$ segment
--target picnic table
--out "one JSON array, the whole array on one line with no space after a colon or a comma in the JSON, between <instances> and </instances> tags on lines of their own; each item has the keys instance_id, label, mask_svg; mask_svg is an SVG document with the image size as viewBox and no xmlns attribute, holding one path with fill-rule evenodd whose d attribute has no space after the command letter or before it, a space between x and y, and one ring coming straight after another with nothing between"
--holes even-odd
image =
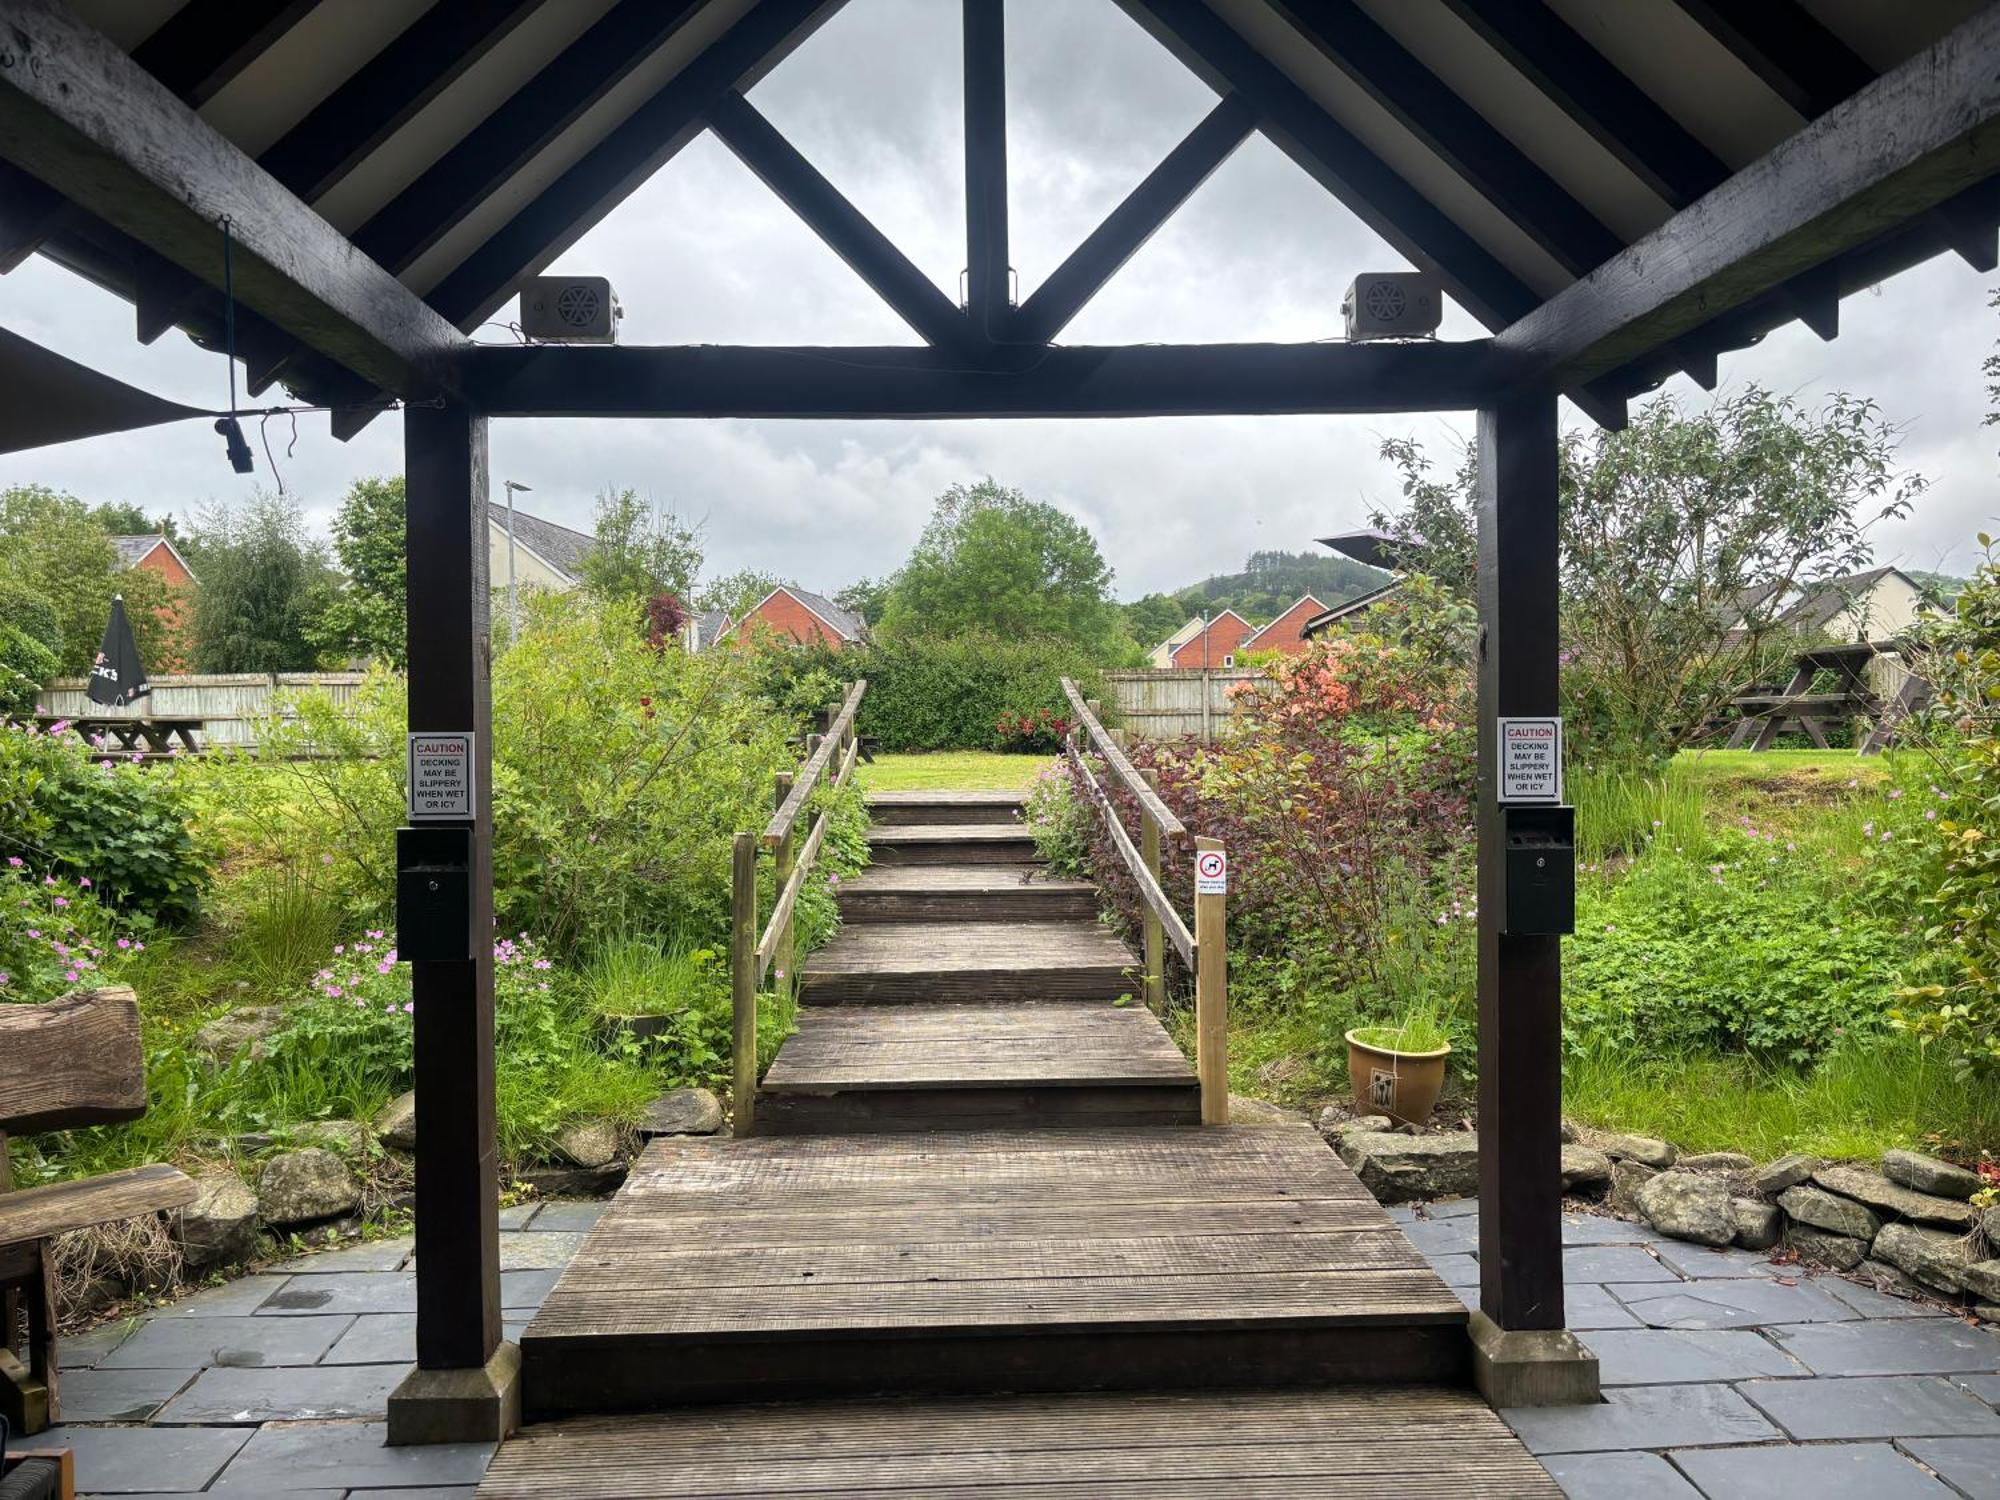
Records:
<instances>
[{"instance_id":1,"label":"picnic table","mask_svg":"<svg viewBox=\"0 0 2000 1500\"><path fill-rule=\"evenodd\" d=\"M56 732L56 726L63 725L89 740L114 741L122 752L170 755L176 740L191 754L200 750L197 734L204 722L198 718L140 718L106 715L67 716L37 713L32 721L46 732Z\"/></svg>"},{"instance_id":2,"label":"picnic table","mask_svg":"<svg viewBox=\"0 0 2000 1500\"><path fill-rule=\"evenodd\" d=\"M1726 747L1766 751L1787 728L1803 732L1819 749L1829 748L1824 726L1858 718L1869 720L1869 729L1856 747L1861 754L1875 754L1889 743L1897 723L1927 702L1931 688L1923 677L1909 672L1895 695L1886 702L1870 687L1866 674L1870 659L1899 651L1895 641L1820 645L1797 653L1792 676L1782 688L1752 684L1730 701L1741 717L1735 722ZM1834 691L1816 693L1811 690L1822 671L1834 675Z\"/></svg>"}]
</instances>

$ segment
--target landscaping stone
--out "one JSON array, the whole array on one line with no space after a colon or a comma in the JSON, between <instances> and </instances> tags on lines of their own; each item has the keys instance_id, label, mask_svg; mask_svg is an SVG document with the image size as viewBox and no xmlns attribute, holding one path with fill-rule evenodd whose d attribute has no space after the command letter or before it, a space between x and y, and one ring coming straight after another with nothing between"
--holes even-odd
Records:
<instances>
[{"instance_id":1,"label":"landscaping stone","mask_svg":"<svg viewBox=\"0 0 2000 1500\"><path fill-rule=\"evenodd\" d=\"M1579 1142L1580 1138L1578 1127L1566 1117L1560 1121L1559 1129L1560 1139L1563 1144L1575 1144Z\"/></svg>"},{"instance_id":2,"label":"landscaping stone","mask_svg":"<svg viewBox=\"0 0 2000 1500\"><path fill-rule=\"evenodd\" d=\"M1783 1216L1776 1206L1753 1199L1739 1196L1731 1199L1731 1208L1736 1228L1734 1243L1747 1250L1758 1251L1769 1249L1777 1244L1783 1228Z\"/></svg>"},{"instance_id":3,"label":"landscaping stone","mask_svg":"<svg viewBox=\"0 0 2000 1500\"><path fill-rule=\"evenodd\" d=\"M196 1176L196 1198L177 1212L178 1234L186 1266L195 1271L246 1261L256 1253L259 1222L257 1196L234 1171L219 1169Z\"/></svg>"},{"instance_id":4,"label":"landscaping stone","mask_svg":"<svg viewBox=\"0 0 2000 1500\"><path fill-rule=\"evenodd\" d=\"M1600 1143L1602 1150L1613 1159L1634 1161L1653 1168L1663 1170L1674 1165L1678 1154L1675 1147L1666 1141L1638 1135L1622 1134L1608 1137Z\"/></svg>"},{"instance_id":5,"label":"landscaping stone","mask_svg":"<svg viewBox=\"0 0 2000 1500\"><path fill-rule=\"evenodd\" d=\"M607 1120L589 1120L568 1126L557 1137L556 1146L561 1155L575 1166L588 1169L603 1168L618 1159L620 1147L620 1134L617 1124Z\"/></svg>"},{"instance_id":6,"label":"landscaping stone","mask_svg":"<svg viewBox=\"0 0 2000 1500\"><path fill-rule=\"evenodd\" d=\"M712 1091L701 1088L679 1088L662 1095L649 1104L638 1127L641 1137L668 1135L712 1135L719 1131L723 1122L723 1112L719 1099Z\"/></svg>"},{"instance_id":7,"label":"landscaping stone","mask_svg":"<svg viewBox=\"0 0 2000 1500\"><path fill-rule=\"evenodd\" d=\"M1984 1210L1980 1220L1980 1230L1989 1245L2000 1247L2000 1205Z\"/></svg>"},{"instance_id":8,"label":"landscaping stone","mask_svg":"<svg viewBox=\"0 0 2000 1500\"><path fill-rule=\"evenodd\" d=\"M1612 1163L1609 1157L1598 1151L1577 1144L1564 1144L1561 1149L1561 1188L1564 1193L1595 1193L1608 1187L1611 1181Z\"/></svg>"},{"instance_id":9,"label":"landscaping stone","mask_svg":"<svg viewBox=\"0 0 2000 1500\"><path fill-rule=\"evenodd\" d=\"M383 1108L374 1121L375 1130L384 1144L394 1149L412 1153L416 1145L416 1097L413 1089L400 1095Z\"/></svg>"},{"instance_id":10,"label":"landscaping stone","mask_svg":"<svg viewBox=\"0 0 2000 1500\"><path fill-rule=\"evenodd\" d=\"M1395 1123L1386 1116L1376 1114L1354 1117L1346 1116L1341 1105L1327 1105L1320 1114L1315 1125L1321 1134L1331 1139L1354 1133L1389 1132Z\"/></svg>"},{"instance_id":11,"label":"landscaping stone","mask_svg":"<svg viewBox=\"0 0 2000 1500\"><path fill-rule=\"evenodd\" d=\"M516 1180L544 1197L599 1197L613 1192L625 1179L628 1169L625 1162L616 1161L599 1168L574 1168L547 1166L524 1169L516 1174Z\"/></svg>"},{"instance_id":12,"label":"landscaping stone","mask_svg":"<svg viewBox=\"0 0 2000 1500\"><path fill-rule=\"evenodd\" d=\"M291 1139L299 1143L349 1155L364 1155L373 1143L373 1135L367 1126L357 1121L340 1119L303 1122L290 1130Z\"/></svg>"},{"instance_id":13,"label":"landscaping stone","mask_svg":"<svg viewBox=\"0 0 2000 1500\"><path fill-rule=\"evenodd\" d=\"M1908 1150L1892 1149L1882 1155L1882 1172L1894 1182L1915 1191L1956 1199L1968 1199L1984 1185L1975 1171Z\"/></svg>"},{"instance_id":14,"label":"landscaping stone","mask_svg":"<svg viewBox=\"0 0 2000 1500\"><path fill-rule=\"evenodd\" d=\"M1882 1224L1875 1214L1861 1204L1810 1185L1801 1185L1785 1190L1778 1198L1779 1204L1792 1219L1804 1225L1864 1241L1872 1241Z\"/></svg>"},{"instance_id":15,"label":"landscaping stone","mask_svg":"<svg viewBox=\"0 0 2000 1500\"><path fill-rule=\"evenodd\" d=\"M360 1205L359 1187L352 1172L340 1157L322 1148L310 1147L277 1155L266 1163L258 1180L257 1195L260 1215L267 1224L278 1226L308 1223L352 1212Z\"/></svg>"},{"instance_id":16,"label":"landscaping stone","mask_svg":"<svg viewBox=\"0 0 2000 1500\"><path fill-rule=\"evenodd\" d=\"M1473 1132L1452 1132L1426 1136L1409 1136L1376 1131L1354 1131L1338 1137L1338 1153L1380 1203L1392 1203L1477 1193L1478 1183L1478 1142Z\"/></svg>"},{"instance_id":17,"label":"landscaping stone","mask_svg":"<svg viewBox=\"0 0 2000 1500\"><path fill-rule=\"evenodd\" d=\"M265 1054L264 1041L284 1025L284 1010L276 1006L250 1006L238 1009L204 1023L194 1034L190 1047L199 1055L214 1063L226 1063L247 1050L253 1058L261 1058Z\"/></svg>"},{"instance_id":18,"label":"landscaping stone","mask_svg":"<svg viewBox=\"0 0 2000 1500\"><path fill-rule=\"evenodd\" d=\"M1610 1204L1618 1212L1631 1215L1641 1214L1636 1197L1638 1188L1658 1174L1656 1169L1631 1160L1617 1160L1613 1163L1610 1191Z\"/></svg>"},{"instance_id":19,"label":"landscaping stone","mask_svg":"<svg viewBox=\"0 0 2000 1500\"><path fill-rule=\"evenodd\" d=\"M1794 1223L1785 1233L1786 1244L1808 1261L1838 1270L1851 1270L1861 1265L1868 1252L1869 1244L1865 1240L1812 1227L1803 1223Z\"/></svg>"},{"instance_id":20,"label":"landscaping stone","mask_svg":"<svg viewBox=\"0 0 2000 1500\"><path fill-rule=\"evenodd\" d=\"M1973 1258L1966 1238L1942 1231L1901 1224L1892 1224L1883 1228L1873 1243L1873 1255L1903 1271L1925 1286L1955 1294L1964 1290L1963 1271Z\"/></svg>"},{"instance_id":21,"label":"landscaping stone","mask_svg":"<svg viewBox=\"0 0 2000 1500\"><path fill-rule=\"evenodd\" d=\"M1713 1177L1691 1172L1667 1171L1656 1176L1638 1187L1634 1196L1641 1211L1654 1227L1672 1237L1712 1246L1728 1245L1735 1239L1737 1228L1732 1198L1727 1184Z\"/></svg>"},{"instance_id":22,"label":"landscaping stone","mask_svg":"<svg viewBox=\"0 0 2000 1500\"><path fill-rule=\"evenodd\" d=\"M1778 1157L1757 1171L1752 1184L1758 1192L1773 1198L1786 1190L1809 1181L1820 1164L1819 1159L1810 1155L1794 1153Z\"/></svg>"},{"instance_id":23,"label":"landscaping stone","mask_svg":"<svg viewBox=\"0 0 2000 1500\"><path fill-rule=\"evenodd\" d=\"M1678 1170L1701 1172L1741 1172L1753 1170L1755 1165L1754 1159L1742 1153L1727 1151L1717 1151L1679 1157L1675 1164Z\"/></svg>"},{"instance_id":24,"label":"landscaping stone","mask_svg":"<svg viewBox=\"0 0 2000 1500\"><path fill-rule=\"evenodd\" d=\"M1229 1124L1260 1128L1283 1127L1310 1127L1310 1123L1303 1114L1255 1097L1231 1093L1228 1100ZM641 1129L642 1135L648 1133L643 1123Z\"/></svg>"},{"instance_id":25,"label":"landscaping stone","mask_svg":"<svg viewBox=\"0 0 2000 1500\"><path fill-rule=\"evenodd\" d=\"M2000 1260L1988 1259L1967 1264L1959 1274L1965 1291L1982 1303L2000 1303Z\"/></svg>"},{"instance_id":26,"label":"landscaping stone","mask_svg":"<svg viewBox=\"0 0 2000 1500\"><path fill-rule=\"evenodd\" d=\"M1960 1199L1940 1197L1912 1190L1874 1172L1855 1167L1828 1166L1814 1173L1815 1184L1866 1205L1886 1220L1903 1220L1966 1233L1979 1222L1979 1211Z\"/></svg>"}]
</instances>

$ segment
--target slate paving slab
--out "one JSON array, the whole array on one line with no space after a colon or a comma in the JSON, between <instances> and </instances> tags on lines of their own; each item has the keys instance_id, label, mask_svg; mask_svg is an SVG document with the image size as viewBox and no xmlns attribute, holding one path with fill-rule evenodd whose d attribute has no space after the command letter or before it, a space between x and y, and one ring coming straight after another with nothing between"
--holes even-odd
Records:
<instances>
[{"instance_id":1,"label":"slate paving slab","mask_svg":"<svg viewBox=\"0 0 2000 1500\"><path fill-rule=\"evenodd\" d=\"M290 1279L286 1275L256 1274L239 1278L218 1287L206 1288L156 1311L154 1317L204 1317L246 1315L253 1313L272 1295L283 1288Z\"/></svg>"},{"instance_id":2,"label":"slate paving slab","mask_svg":"<svg viewBox=\"0 0 2000 1500\"><path fill-rule=\"evenodd\" d=\"M200 1373L197 1368L87 1369L61 1369L60 1410L63 1423L143 1422Z\"/></svg>"},{"instance_id":3,"label":"slate paving slab","mask_svg":"<svg viewBox=\"0 0 2000 1500\"><path fill-rule=\"evenodd\" d=\"M1691 1328L1747 1328L1770 1324L1850 1321L1860 1317L1852 1308L1805 1281L1792 1285L1754 1277L1681 1283L1672 1287L1647 1284L1614 1284L1608 1288L1641 1321L1656 1327Z\"/></svg>"},{"instance_id":4,"label":"slate paving slab","mask_svg":"<svg viewBox=\"0 0 2000 1500\"><path fill-rule=\"evenodd\" d=\"M259 1318L320 1314L349 1314L415 1311L416 1287L414 1272L349 1271L289 1278L284 1286L273 1292L256 1310Z\"/></svg>"},{"instance_id":5,"label":"slate paving slab","mask_svg":"<svg viewBox=\"0 0 2000 1500\"><path fill-rule=\"evenodd\" d=\"M1674 1458L1709 1500L1772 1500L1776 1497L1809 1496L1814 1500L1953 1500L1953 1491L1885 1443L1842 1443L1801 1447L1787 1445L1675 1453Z\"/></svg>"},{"instance_id":6,"label":"slate paving slab","mask_svg":"<svg viewBox=\"0 0 2000 1500\"><path fill-rule=\"evenodd\" d=\"M501 1304L503 1311L532 1311L539 1308L560 1275L560 1268L504 1271L501 1276Z\"/></svg>"},{"instance_id":7,"label":"slate paving slab","mask_svg":"<svg viewBox=\"0 0 2000 1500\"><path fill-rule=\"evenodd\" d=\"M1953 1382L1994 1406L2000 1407L2000 1373L1969 1373L1953 1375Z\"/></svg>"},{"instance_id":8,"label":"slate paving slab","mask_svg":"<svg viewBox=\"0 0 2000 1500\"><path fill-rule=\"evenodd\" d=\"M1682 1279L1678 1273L1657 1259L1644 1246L1633 1244L1567 1246L1562 1252L1565 1282L1584 1282L1628 1284L1652 1282L1677 1283Z\"/></svg>"},{"instance_id":9,"label":"slate paving slab","mask_svg":"<svg viewBox=\"0 0 2000 1500\"><path fill-rule=\"evenodd\" d=\"M392 1271L402 1269L414 1253L414 1237L407 1235L296 1256L272 1266L273 1271L291 1274L331 1274L344 1271Z\"/></svg>"},{"instance_id":10,"label":"slate paving slab","mask_svg":"<svg viewBox=\"0 0 2000 1500\"><path fill-rule=\"evenodd\" d=\"M58 1368L65 1372L93 1366L109 1354L142 1324L139 1319L120 1319L79 1335L60 1339L58 1345Z\"/></svg>"},{"instance_id":11,"label":"slate paving slab","mask_svg":"<svg viewBox=\"0 0 2000 1500\"><path fill-rule=\"evenodd\" d=\"M555 1231L571 1232L586 1231L594 1226L610 1206L608 1200L557 1200L542 1204L540 1212L527 1227L537 1233Z\"/></svg>"},{"instance_id":12,"label":"slate paving slab","mask_svg":"<svg viewBox=\"0 0 2000 1500\"><path fill-rule=\"evenodd\" d=\"M341 1486L356 1490L375 1490L392 1487L419 1488L428 1485L475 1485L483 1475L494 1445L474 1443L389 1447L384 1442L386 1427L383 1423L277 1422L256 1429L230 1466L229 1479L239 1485L265 1484L267 1494L284 1494L288 1489Z\"/></svg>"},{"instance_id":13,"label":"slate paving slab","mask_svg":"<svg viewBox=\"0 0 2000 1500\"><path fill-rule=\"evenodd\" d=\"M1544 1466L1570 1500L1703 1500L1699 1492L1666 1458L1650 1453L1607 1453L1550 1456Z\"/></svg>"},{"instance_id":14,"label":"slate paving slab","mask_svg":"<svg viewBox=\"0 0 2000 1500\"><path fill-rule=\"evenodd\" d=\"M514 1205L504 1206L498 1212L499 1228L503 1231L519 1230L527 1227L537 1214L545 1205L539 1201L530 1201Z\"/></svg>"},{"instance_id":15,"label":"slate paving slab","mask_svg":"<svg viewBox=\"0 0 2000 1500\"><path fill-rule=\"evenodd\" d=\"M74 1451L79 1494L130 1495L162 1492L202 1492L247 1441L249 1434L241 1429L70 1426L66 1424L35 1436L10 1439L10 1450L25 1451L64 1446ZM267 1494L285 1494L283 1486L275 1486Z\"/></svg>"},{"instance_id":16,"label":"slate paving slab","mask_svg":"<svg viewBox=\"0 0 2000 1500\"><path fill-rule=\"evenodd\" d=\"M1971 1500L2000 1500L2000 1438L1918 1438L1902 1441L1898 1446L1929 1467Z\"/></svg>"},{"instance_id":17,"label":"slate paving slab","mask_svg":"<svg viewBox=\"0 0 2000 1500\"><path fill-rule=\"evenodd\" d=\"M376 1314L357 1317L350 1328L319 1361L321 1366L408 1363L415 1360L415 1314ZM503 1325L503 1338L517 1343L526 1326L526 1322L508 1322Z\"/></svg>"},{"instance_id":18,"label":"slate paving slab","mask_svg":"<svg viewBox=\"0 0 2000 1500\"><path fill-rule=\"evenodd\" d=\"M1564 1214L1561 1221L1561 1240L1565 1246L1665 1243L1665 1238L1648 1225L1602 1215Z\"/></svg>"},{"instance_id":19,"label":"slate paving slab","mask_svg":"<svg viewBox=\"0 0 2000 1500\"><path fill-rule=\"evenodd\" d=\"M1933 1376L1897 1376L1799 1381L1747 1380L1734 1388L1798 1440L1814 1440L1944 1436L2000 1436L2000 1415L1982 1400L1945 1379Z\"/></svg>"},{"instance_id":20,"label":"slate paving slab","mask_svg":"<svg viewBox=\"0 0 2000 1500\"><path fill-rule=\"evenodd\" d=\"M202 1372L192 1385L168 1402L153 1420L160 1424L193 1425L254 1425L276 1420L385 1419L388 1395L413 1366L402 1364L360 1364L268 1369L214 1368Z\"/></svg>"},{"instance_id":21,"label":"slate paving slab","mask_svg":"<svg viewBox=\"0 0 2000 1500\"><path fill-rule=\"evenodd\" d=\"M1661 1262L1688 1280L1792 1277L1798 1274L1797 1267L1774 1265L1766 1254L1726 1248L1710 1248L1679 1242L1662 1243L1654 1247Z\"/></svg>"},{"instance_id":22,"label":"slate paving slab","mask_svg":"<svg viewBox=\"0 0 2000 1500\"><path fill-rule=\"evenodd\" d=\"M1831 1376L1860 1376L2000 1372L2000 1336L1985 1328L1974 1327L1951 1318L1928 1319L1871 1319L1857 1323L1776 1325L1767 1330L1769 1337L1816 1373Z\"/></svg>"},{"instance_id":23,"label":"slate paving slab","mask_svg":"<svg viewBox=\"0 0 2000 1500\"><path fill-rule=\"evenodd\" d=\"M1566 1325L1574 1331L1583 1332L1606 1329L1631 1329L1643 1326L1639 1319L1603 1286L1592 1283L1566 1284L1564 1291Z\"/></svg>"},{"instance_id":24,"label":"slate paving slab","mask_svg":"<svg viewBox=\"0 0 2000 1500\"><path fill-rule=\"evenodd\" d=\"M1603 1386L1670 1384L1710 1381L1730 1381L1762 1377L1808 1377L1812 1372L1753 1330L1679 1330L1641 1328L1629 1330L1605 1330L1588 1334L1583 1341L1599 1358Z\"/></svg>"},{"instance_id":25,"label":"slate paving slab","mask_svg":"<svg viewBox=\"0 0 2000 1500\"><path fill-rule=\"evenodd\" d=\"M1814 1284L1868 1318L1941 1318L1951 1316L1945 1309L1933 1304L1894 1295L1840 1276L1817 1277Z\"/></svg>"},{"instance_id":26,"label":"slate paving slab","mask_svg":"<svg viewBox=\"0 0 2000 1500\"><path fill-rule=\"evenodd\" d=\"M1504 1409L1500 1413L1532 1453L1573 1453L1740 1444L1780 1439L1784 1434L1731 1387L1720 1383L1620 1387L1606 1391L1602 1403L1584 1406Z\"/></svg>"},{"instance_id":27,"label":"slate paving slab","mask_svg":"<svg viewBox=\"0 0 2000 1500\"><path fill-rule=\"evenodd\" d=\"M1478 1231L1476 1219L1467 1217L1437 1220L1418 1220L1401 1225L1404 1234L1412 1246L1428 1257L1474 1253L1478 1246Z\"/></svg>"},{"instance_id":28,"label":"slate paving slab","mask_svg":"<svg viewBox=\"0 0 2000 1500\"><path fill-rule=\"evenodd\" d=\"M1475 1257L1469 1254L1434 1255L1427 1256L1433 1269L1446 1285L1455 1288L1478 1288L1481 1277L1479 1265Z\"/></svg>"},{"instance_id":29,"label":"slate paving slab","mask_svg":"<svg viewBox=\"0 0 2000 1500\"><path fill-rule=\"evenodd\" d=\"M353 1321L347 1316L257 1317L157 1317L133 1333L98 1364L98 1369L185 1368L212 1365L239 1366L314 1365Z\"/></svg>"}]
</instances>

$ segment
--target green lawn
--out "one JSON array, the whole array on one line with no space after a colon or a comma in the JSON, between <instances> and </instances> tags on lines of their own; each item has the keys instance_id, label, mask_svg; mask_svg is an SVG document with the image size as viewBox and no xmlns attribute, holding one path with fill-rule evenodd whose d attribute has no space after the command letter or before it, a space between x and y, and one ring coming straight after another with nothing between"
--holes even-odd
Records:
<instances>
[{"instance_id":1,"label":"green lawn","mask_svg":"<svg viewBox=\"0 0 2000 1500\"><path fill-rule=\"evenodd\" d=\"M1050 759L1042 756L969 751L910 754L877 754L873 764L862 764L858 769L864 791L945 790L1025 790Z\"/></svg>"}]
</instances>

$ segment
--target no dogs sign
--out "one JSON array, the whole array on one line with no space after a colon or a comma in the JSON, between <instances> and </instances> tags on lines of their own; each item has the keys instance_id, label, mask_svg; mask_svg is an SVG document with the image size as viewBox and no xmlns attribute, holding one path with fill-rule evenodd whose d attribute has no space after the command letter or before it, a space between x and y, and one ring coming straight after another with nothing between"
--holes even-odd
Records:
<instances>
[{"instance_id":1,"label":"no dogs sign","mask_svg":"<svg viewBox=\"0 0 2000 1500\"><path fill-rule=\"evenodd\" d=\"M1219 850L1202 850L1195 857L1196 895L1224 895L1227 889L1227 863L1226 852Z\"/></svg>"}]
</instances>

